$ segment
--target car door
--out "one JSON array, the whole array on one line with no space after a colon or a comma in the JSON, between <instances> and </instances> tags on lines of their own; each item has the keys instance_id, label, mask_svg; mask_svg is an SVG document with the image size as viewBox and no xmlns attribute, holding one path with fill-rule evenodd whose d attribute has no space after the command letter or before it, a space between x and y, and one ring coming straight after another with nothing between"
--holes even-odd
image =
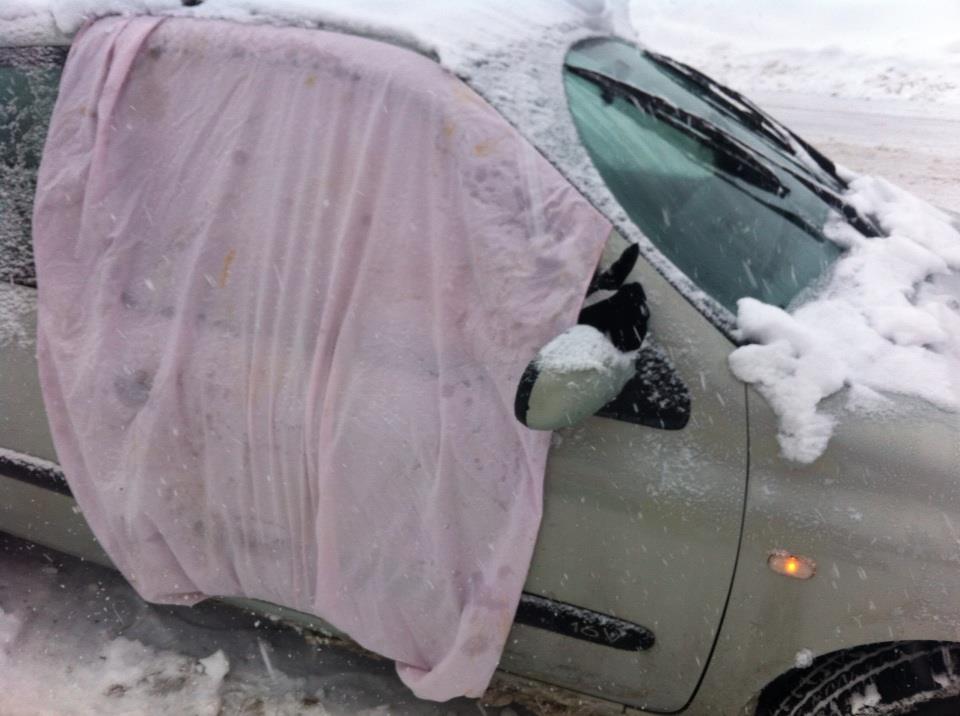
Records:
<instances>
[{"instance_id":1,"label":"car door","mask_svg":"<svg viewBox=\"0 0 960 716\"><path fill-rule=\"evenodd\" d=\"M659 711L679 710L691 699L708 662L722 619L737 555L747 476L745 388L730 375L726 362L732 343L641 258L628 280L638 280L646 290L651 313L650 349L642 351L639 366L649 379L634 397L669 403L681 380L689 394L689 418L666 429L631 422L637 416L592 417L577 426L555 432L546 478L544 519L525 592L579 608L556 613L556 623L546 625L524 617L523 605L501 664L503 668L593 695ZM632 624L644 628L652 639L618 642L620 633Z\"/></svg>"}]
</instances>

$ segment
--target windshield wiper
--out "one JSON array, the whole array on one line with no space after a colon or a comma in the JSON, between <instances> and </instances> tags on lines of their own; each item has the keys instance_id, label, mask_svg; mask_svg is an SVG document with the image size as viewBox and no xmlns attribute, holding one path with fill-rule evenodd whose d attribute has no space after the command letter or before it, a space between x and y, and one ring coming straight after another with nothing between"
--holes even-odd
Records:
<instances>
[{"instance_id":1,"label":"windshield wiper","mask_svg":"<svg viewBox=\"0 0 960 716\"><path fill-rule=\"evenodd\" d=\"M604 102L611 103L614 96L619 96L632 104L639 110L652 116L659 121L715 151L718 157L717 169L760 189L780 197L786 196L790 191L780 180L775 173L757 159L744 145L721 129L699 116L689 113L664 99L646 92L603 74L567 64L566 70L600 87L603 92Z\"/></svg>"},{"instance_id":2,"label":"windshield wiper","mask_svg":"<svg viewBox=\"0 0 960 716\"><path fill-rule=\"evenodd\" d=\"M694 68L671 58L648 51L644 51L646 57L679 80L691 82L717 110L725 113L773 143L776 148L793 157L803 166L798 147L843 191L850 186L838 173L834 162L787 127L762 110L750 100L735 90L719 84ZM882 233L873 222L864 217L834 192L817 181L781 165L783 169L829 205L841 213L850 224L867 237L877 237Z\"/></svg>"},{"instance_id":3,"label":"windshield wiper","mask_svg":"<svg viewBox=\"0 0 960 716\"><path fill-rule=\"evenodd\" d=\"M847 182L840 177L833 162L787 127L772 117L739 92L719 84L693 67L656 53L645 51L646 56L665 71L695 85L715 107L769 140L779 149L793 156L798 156L794 142L801 147L820 168L843 188L848 187Z\"/></svg>"},{"instance_id":4,"label":"windshield wiper","mask_svg":"<svg viewBox=\"0 0 960 716\"><path fill-rule=\"evenodd\" d=\"M684 110L662 98L645 92L631 85L598 72L567 64L565 68L570 72L600 87L604 102L611 103L616 95L628 101L639 110L650 115L685 135L717 152L720 159L716 169L781 198L788 194L789 190L766 164L769 159L707 120ZM843 216L847 222L865 236L876 237L881 233L873 223L862 216L838 194L822 184L787 167L774 163L778 167ZM833 166L824 156L823 160Z\"/></svg>"}]
</instances>

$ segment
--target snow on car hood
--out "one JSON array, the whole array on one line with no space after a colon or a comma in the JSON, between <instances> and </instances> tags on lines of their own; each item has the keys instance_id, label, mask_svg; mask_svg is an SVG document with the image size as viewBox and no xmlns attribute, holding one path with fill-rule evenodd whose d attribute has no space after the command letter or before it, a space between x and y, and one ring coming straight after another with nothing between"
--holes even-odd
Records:
<instances>
[{"instance_id":1,"label":"snow on car hood","mask_svg":"<svg viewBox=\"0 0 960 716\"><path fill-rule=\"evenodd\" d=\"M828 236L847 249L825 278L790 312L747 298L738 301L739 338L750 343L731 353L730 367L738 378L754 385L769 402L780 419L778 439L785 458L811 463L825 450L837 418L817 410L820 401L847 386L847 409L858 414L892 408L892 401L882 393L895 393L919 397L946 411L960 411L960 234L950 216L882 179L848 174L847 200L862 213L875 217L886 236L866 239L843 221L828 225Z\"/></svg>"}]
</instances>

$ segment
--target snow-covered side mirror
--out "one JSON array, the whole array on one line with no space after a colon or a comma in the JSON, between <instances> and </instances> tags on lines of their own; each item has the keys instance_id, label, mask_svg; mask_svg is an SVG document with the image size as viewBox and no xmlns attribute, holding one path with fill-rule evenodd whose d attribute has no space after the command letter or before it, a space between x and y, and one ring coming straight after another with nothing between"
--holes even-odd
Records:
<instances>
[{"instance_id":1,"label":"snow-covered side mirror","mask_svg":"<svg viewBox=\"0 0 960 716\"><path fill-rule=\"evenodd\" d=\"M596 412L616 397L635 373L635 351L624 352L615 347L605 334L590 325L576 325L555 338L542 348L524 372L516 395L515 412L517 419L527 427L538 430L551 430L571 426Z\"/></svg>"},{"instance_id":2,"label":"snow-covered side mirror","mask_svg":"<svg viewBox=\"0 0 960 716\"><path fill-rule=\"evenodd\" d=\"M520 381L515 402L515 415L520 422L532 429L550 430L571 426L599 411L616 398L636 374L636 358L646 336L649 313L643 288L629 278L639 257L639 246L623 239L616 230L611 230L602 257L588 289L584 306L579 315L577 325L556 337L543 347L526 369Z\"/></svg>"}]
</instances>

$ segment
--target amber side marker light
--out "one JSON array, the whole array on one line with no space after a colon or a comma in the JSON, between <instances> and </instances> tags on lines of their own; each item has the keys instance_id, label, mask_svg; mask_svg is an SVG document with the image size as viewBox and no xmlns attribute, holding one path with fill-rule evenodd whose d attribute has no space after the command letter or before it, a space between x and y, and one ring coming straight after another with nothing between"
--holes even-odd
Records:
<instances>
[{"instance_id":1,"label":"amber side marker light","mask_svg":"<svg viewBox=\"0 0 960 716\"><path fill-rule=\"evenodd\" d=\"M769 568L773 571L779 574L797 579L805 580L813 577L816 571L816 565L814 561L807 557L792 554L782 551L777 551L770 555L767 563Z\"/></svg>"}]
</instances>

